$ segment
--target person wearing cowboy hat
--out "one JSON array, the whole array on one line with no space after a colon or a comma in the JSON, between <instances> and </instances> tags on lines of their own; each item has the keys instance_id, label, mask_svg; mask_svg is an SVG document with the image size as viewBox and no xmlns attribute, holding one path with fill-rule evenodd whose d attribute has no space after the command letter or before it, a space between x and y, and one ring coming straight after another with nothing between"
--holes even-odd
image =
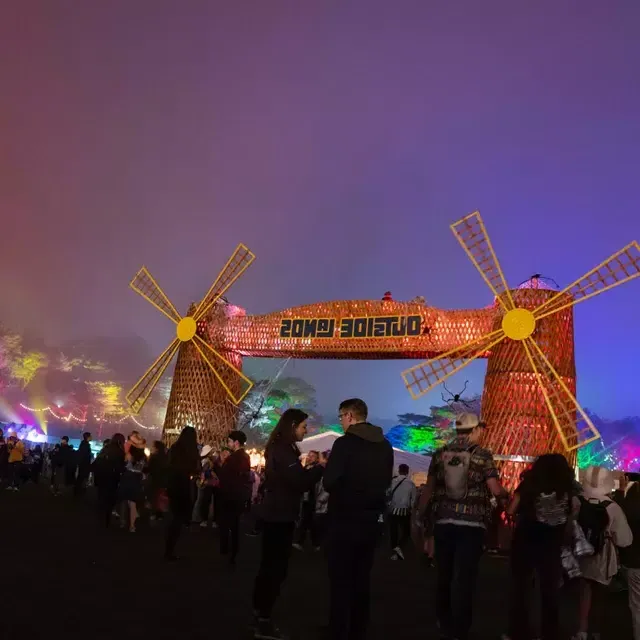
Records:
<instances>
[{"instance_id":1,"label":"person wearing cowboy hat","mask_svg":"<svg viewBox=\"0 0 640 640\"><path fill-rule=\"evenodd\" d=\"M610 497L615 488L613 473L604 467L591 466L584 469L583 492L578 522L587 535L588 524L595 522L593 514L600 511L605 513L603 544L592 556L578 558L582 575L580 579L580 592L579 625L575 640L585 640L589 637L596 637L603 631L606 623L603 598L606 594L604 587L608 586L619 569L618 558L616 548L625 548L632 544L633 536L626 517L621 507Z\"/></svg>"},{"instance_id":2,"label":"person wearing cowboy hat","mask_svg":"<svg viewBox=\"0 0 640 640\"><path fill-rule=\"evenodd\" d=\"M209 515L213 499L215 489L218 485L218 478L214 471L213 458L213 450L212 446L207 444L201 448L200 455L202 470L199 489L199 496L197 509L200 521L200 525L203 529L208 527Z\"/></svg>"},{"instance_id":3,"label":"person wearing cowboy hat","mask_svg":"<svg viewBox=\"0 0 640 640\"><path fill-rule=\"evenodd\" d=\"M472 413L464 413L457 416L455 421L456 437L447 445L434 453L429 467L427 484L420 497L418 508L418 521L423 521L429 508L434 518L435 557L437 569L436 614L440 631L448 637L464 640L468 637L472 622L473 597L478 567L483 551L487 527L490 522L492 511L490 495L505 501L507 493L500 483L498 470L491 452L481 446L487 425Z\"/></svg>"}]
</instances>

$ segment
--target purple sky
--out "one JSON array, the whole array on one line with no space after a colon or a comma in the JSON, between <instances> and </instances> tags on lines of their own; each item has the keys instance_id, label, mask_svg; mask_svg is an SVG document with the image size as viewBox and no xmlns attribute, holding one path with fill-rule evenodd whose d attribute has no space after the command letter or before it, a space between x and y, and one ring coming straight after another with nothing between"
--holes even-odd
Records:
<instances>
[{"instance_id":1,"label":"purple sky","mask_svg":"<svg viewBox=\"0 0 640 640\"><path fill-rule=\"evenodd\" d=\"M437 307L486 306L491 296L449 231L447 224L480 207L508 279L515 285L537 271L565 285L640 234L638 207L640 85L638 81L640 5L636 0L563 2L372 0L346 2L149 0L96 2L9 0L0 8L0 208L2 219L1 317L15 326L33 328L51 341L90 335L144 333L157 350L173 335L169 323L126 287L130 278L144 262L181 310L204 292L238 242L249 244L259 258L229 295L253 314L326 299L378 298L389 288L399 300L421 295ZM611 417L640 412L637 377L640 280L578 306L576 328L579 397L588 406ZM321 407L329 411L345 395L363 395L377 417L427 409L437 395L413 403L399 376L406 362L296 362L287 373L306 377L317 386ZM481 390L484 364L477 364L450 385Z\"/></svg>"}]
</instances>

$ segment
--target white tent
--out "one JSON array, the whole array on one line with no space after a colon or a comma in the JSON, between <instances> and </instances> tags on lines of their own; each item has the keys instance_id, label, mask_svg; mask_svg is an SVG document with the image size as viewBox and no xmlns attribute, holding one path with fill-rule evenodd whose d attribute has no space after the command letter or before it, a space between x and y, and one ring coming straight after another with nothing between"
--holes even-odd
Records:
<instances>
[{"instance_id":1,"label":"white tent","mask_svg":"<svg viewBox=\"0 0 640 640\"><path fill-rule=\"evenodd\" d=\"M411 476L418 485L422 484L426 482L426 477L431 461L431 457L408 452L394 448L394 473L396 473L399 465L404 464L409 466ZM305 438L299 445L299 449L304 455L313 450L321 452L332 449L333 444L341 435L332 431L329 431Z\"/></svg>"}]
</instances>

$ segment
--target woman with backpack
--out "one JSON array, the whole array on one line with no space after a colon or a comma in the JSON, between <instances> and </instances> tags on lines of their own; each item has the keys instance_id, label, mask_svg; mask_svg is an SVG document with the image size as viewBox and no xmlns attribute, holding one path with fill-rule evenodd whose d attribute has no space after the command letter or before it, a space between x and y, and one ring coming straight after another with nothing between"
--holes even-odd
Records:
<instances>
[{"instance_id":1,"label":"woman with backpack","mask_svg":"<svg viewBox=\"0 0 640 640\"><path fill-rule=\"evenodd\" d=\"M561 454L547 454L537 458L531 469L522 476L522 480L506 512L516 520L511 552L511 599L509 617L509 633L503 640L528 640L532 637L530 619L531 590L536 572L540 589L542 640L556 640L559 636L559 616L558 593L562 575L561 552L563 543L569 535L573 517L580 503L574 498L573 473L566 459Z\"/></svg>"},{"instance_id":2,"label":"woman with backpack","mask_svg":"<svg viewBox=\"0 0 640 640\"><path fill-rule=\"evenodd\" d=\"M580 590L579 628L574 640L587 640L589 633L596 634L604 629L604 599L607 587L619 569L616 547L628 547L633 542L633 535L622 508L609 497L615 489L613 474L607 469L597 466L591 466L584 471L583 494L580 500L580 510L578 521L587 539L594 548L594 555L579 559L581 573Z\"/></svg>"}]
</instances>

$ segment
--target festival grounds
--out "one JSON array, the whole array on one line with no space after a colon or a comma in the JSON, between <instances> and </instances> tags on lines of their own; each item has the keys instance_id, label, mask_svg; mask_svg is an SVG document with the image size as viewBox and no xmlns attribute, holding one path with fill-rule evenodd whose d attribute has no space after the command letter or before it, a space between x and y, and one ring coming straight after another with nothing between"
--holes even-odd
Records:
<instances>
[{"instance_id":1,"label":"festival grounds","mask_svg":"<svg viewBox=\"0 0 640 640\"><path fill-rule=\"evenodd\" d=\"M1 640L29 640L61 638L91 640L202 639L249 640L250 595L259 555L259 539L243 536L241 553L236 570L231 570L218 554L214 531L198 529L184 535L179 544L182 562L167 565L162 559L162 530L142 526L135 535L116 528L106 531L97 525L91 491L79 502L68 496L52 497L45 486L26 486L21 493L0 492L0 516L2 520L3 572L5 614L0 621ZM409 555L406 562L390 562L383 540L372 577L373 602L371 640L409 639L438 639L432 607L435 574ZM321 640L326 615L328 586L323 556L310 551L293 554L290 574L276 613L277 620L290 634L291 640ZM498 640L504 628L508 595L508 563L505 558L486 556L482 562L476 598L475 639ZM610 625L602 640L624 640L631 637L629 612L625 593L611 593L608 605ZM564 623L571 625L570 612L575 610L571 590L565 594Z\"/></svg>"}]
</instances>

